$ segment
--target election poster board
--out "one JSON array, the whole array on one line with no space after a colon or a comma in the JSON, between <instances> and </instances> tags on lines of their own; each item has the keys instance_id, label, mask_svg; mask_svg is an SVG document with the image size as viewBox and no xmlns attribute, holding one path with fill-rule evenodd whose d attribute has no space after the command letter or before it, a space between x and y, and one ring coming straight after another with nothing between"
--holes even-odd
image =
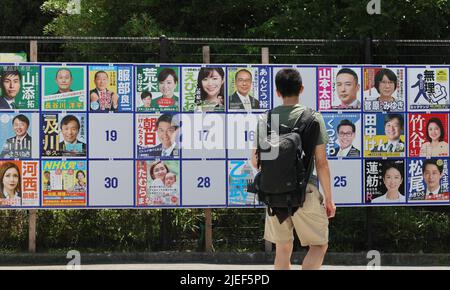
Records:
<instances>
[{"instance_id":1,"label":"election poster board","mask_svg":"<svg viewBox=\"0 0 450 290\"><path fill-rule=\"evenodd\" d=\"M54 63L0 63L0 208L60 209L69 208L243 208L264 207L257 195L248 191L258 171L252 161L257 144L258 124L267 118L267 111L285 103L277 88L277 75L287 68L300 73L302 87L298 103L285 106L284 111L291 112L307 106L315 110L322 116L325 139L308 141L324 146L330 169L332 191L336 204L343 207L441 205L450 205L448 162L450 157L449 138L450 81L448 65L319 65L286 64L266 65L235 64Z\"/></svg>"}]
</instances>

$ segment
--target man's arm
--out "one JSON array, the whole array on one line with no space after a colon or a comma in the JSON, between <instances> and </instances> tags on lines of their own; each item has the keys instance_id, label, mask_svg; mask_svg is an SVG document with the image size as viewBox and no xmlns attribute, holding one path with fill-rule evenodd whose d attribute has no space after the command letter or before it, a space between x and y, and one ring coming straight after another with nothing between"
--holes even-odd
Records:
<instances>
[{"instance_id":1,"label":"man's arm","mask_svg":"<svg viewBox=\"0 0 450 290\"><path fill-rule=\"evenodd\" d=\"M259 170L259 168L257 168L257 158L256 149L253 149L252 152L251 161L252 165L254 168Z\"/></svg>"},{"instance_id":2,"label":"man's arm","mask_svg":"<svg viewBox=\"0 0 450 290\"><path fill-rule=\"evenodd\" d=\"M336 209L332 196L331 187L330 172L328 162L326 155L325 144L321 144L316 146L315 151L315 162L317 170L317 174L319 179L320 184L323 189L325 197L325 204L328 218L334 217Z\"/></svg>"}]
</instances>

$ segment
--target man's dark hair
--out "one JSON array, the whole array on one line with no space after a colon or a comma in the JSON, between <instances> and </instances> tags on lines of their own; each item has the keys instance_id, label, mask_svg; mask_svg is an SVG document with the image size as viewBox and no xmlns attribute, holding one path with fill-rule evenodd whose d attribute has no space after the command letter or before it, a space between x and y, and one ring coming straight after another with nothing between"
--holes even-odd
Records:
<instances>
[{"instance_id":1,"label":"man's dark hair","mask_svg":"<svg viewBox=\"0 0 450 290\"><path fill-rule=\"evenodd\" d=\"M163 82L169 75L173 76L175 84L176 83L178 83L178 78L175 71L173 69L169 68L166 68L161 71L160 72L158 76L158 82Z\"/></svg>"},{"instance_id":2,"label":"man's dark hair","mask_svg":"<svg viewBox=\"0 0 450 290\"><path fill-rule=\"evenodd\" d=\"M402 131L404 127L404 120L402 115L400 114L387 114L384 121L384 125L385 125L389 122L394 119L396 119L399 121Z\"/></svg>"},{"instance_id":3,"label":"man's dark hair","mask_svg":"<svg viewBox=\"0 0 450 290\"><path fill-rule=\"evenodd\" d=\"M394 83L394 90L397 89L397 77L394 72L389 69L385 69L385 68L378 71L375 76L375 87L378 93L380 93L379 86L382 81L383 77L385 76L391 81Z\"/></svg>"},{"instance_id":4,"label":"man's dark hair","mask_svg":"<svg viewBox=\"0 0 450 290\"><path fill-rule=\"evenodd\" d=\"M356 83L357 85L358 83L358 77L356 73L357 72L355 72L351 69L347 68L343 68L339 70L336 76L336 77L341 74L349 74L353 76Z\"/></svg>"},{"instance_id":5,"label":"man's dark hair","mask_svg":"<svg viewBox=\"0 0 450 290\"><path fill-rule=\"evenodd\" d=\"M78 129L79 131L80 129L80 123L77 117L76 117L72 115L68 115L64 117L61 121L60 128L61 128L61 130L63 125L67 125L69 123L73 121L76 122Z\"/></svg>"},{"instance_id":6,"label":"man's dark hair","mask_svg":"<svg viewBox=\"0 0 450 290\"><path fill-rule=\"evenodd\" d=\"M443 141L444 140L445 132L442 122L439 118L430 118L428 122L426 128L426 135L427 139L431 144L432 140L429 134L428 129L429 125L432 123L433 123L437 124L440 129L441 133L439 137L439 141Z\"/></svg>"},{"instance_id":7,"label":"man's dark hair","mask_svg":"<svg viewBox=\"0 0 450 290\"><path fill-rule=\"evenodd\" d=\"M302 86L302 79L300 73L295 69L281 69L276 75L275 80L276 88L280 93L284 97L299 96Z\"/></svg>"},{"instance_id":8,"label":"man's dark hair","mask_svg":"<svg viewBox=\"0 0 450 290\"><path fill-rule=\"evenodd\" d=\"M142 100L148 97L152 98L152 96L151 92L147 91L143 91L141 94L141 100Z\"/></svg>"},{"instance_id":9,"label":"man's dark hair","mask_svg":"<svg viewBox=\"0 0 450 290\"><path fill-rule=\"evenodd\" d=\"M422 171L424 174L427 165L435 165L438 169L440 173L441 174L442 174L444 166L444 161L441 159L426 159L423 163L422 167ZM437 164L439 163L440 165Z\"/></svg>"},{"instance_id":10,"label":"man's dark hair","mask_svg":"<svg viewBox=\"0 0 450 290\"><path fill-rule=\"evenodd\" d=\"M17 67L12 66L10 67L6 67L6 69L2 70L2 71L0 75L0 81L2 93L5 93L5 88L3 84L4 79L9 76L18 76L20 81L21 81L21 75Z\"/></svg>"},{"instance_id":11,"label":"man's dark hair","mask_svg":"<svg viewBox=\"0 0 450 290\"><path fill-rule=\"evenodd\" d=\"M347 119L343 119L343 121L342 119L337 127L337 131L339 132L340 127L343 126L351 126L353 133L355 133L356 129L354 124L349 120Z\"/></svg>"},{"instance_id":12,"label":"man's dark hair","mask_svg":"<svg viewBox=\"0 0 450 290\"><path fill-rule=\"evenodd\" d=\"M29 117L24 116L26 115L20 114L16 116L15 116L12 121L12 124L14 124L14 122L17 118L20 122L21 121L27 124L27 127L29 127L30 122L28 118Z\"/></svg>"},{"instance_id":13,"label":"man's dark hair","mask_svg":"<svg viewBox=\"0 0 450 290\"><path fill-rule=\"evenodd\" d=\"M178 125L176 125L172 124L173 115L171 114L165 114L161 115L158 119L156 123L156 127L158 127L160 122L166 122L170 124L175 127L178 127Z\"/></svg>"}]
</instances>

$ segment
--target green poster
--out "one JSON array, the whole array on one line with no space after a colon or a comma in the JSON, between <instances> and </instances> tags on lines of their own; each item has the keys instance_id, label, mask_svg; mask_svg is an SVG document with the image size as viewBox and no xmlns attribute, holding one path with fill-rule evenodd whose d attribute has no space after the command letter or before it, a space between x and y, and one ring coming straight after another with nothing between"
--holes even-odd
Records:
<instances>
[{"instance_id":1,"label":"green poster","mask_svg":"<svg viewBox=\"0 0 450 290\"><path fill-rule=\"evenodd\" d=\"M82 66L43 66L43 110L86 110L86 67Z\"/></svg>"},{"instance_id":2,"label":"green poster","mask_svg":"<svg viewBox=\"0 0 450 290\"><path fill-rule=\"evenodd\" d=\"M0 66L0 77L1 81L0 90L0 110L39 110L39 66L25 65L20 66Z\"/></svg>"}]
</instances>

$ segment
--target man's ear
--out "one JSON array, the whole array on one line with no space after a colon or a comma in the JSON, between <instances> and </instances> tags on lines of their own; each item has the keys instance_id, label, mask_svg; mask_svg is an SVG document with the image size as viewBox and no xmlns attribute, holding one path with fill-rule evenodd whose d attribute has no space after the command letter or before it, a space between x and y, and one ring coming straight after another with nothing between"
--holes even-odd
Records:
<instances>
[{"instance_id":1,"label":"man's ear","mask_svg":"<svg viewBox=\"0 0 450 290\"><path fill-rule=\"evenodd\" d=\"M278 89L276 91L277 96L280 98L282 98L282 96Z\"/></svg>"},{"instance_id":2,"label":"man's ear","mask_svg":"<svg viewBox=\"0 0 450 290\"><path fill-rule=\"evenodd\" d=\"M300 88L300 94L302 94L304 90L304 86L302 85Z\"/></svg>"}]
</instances>

